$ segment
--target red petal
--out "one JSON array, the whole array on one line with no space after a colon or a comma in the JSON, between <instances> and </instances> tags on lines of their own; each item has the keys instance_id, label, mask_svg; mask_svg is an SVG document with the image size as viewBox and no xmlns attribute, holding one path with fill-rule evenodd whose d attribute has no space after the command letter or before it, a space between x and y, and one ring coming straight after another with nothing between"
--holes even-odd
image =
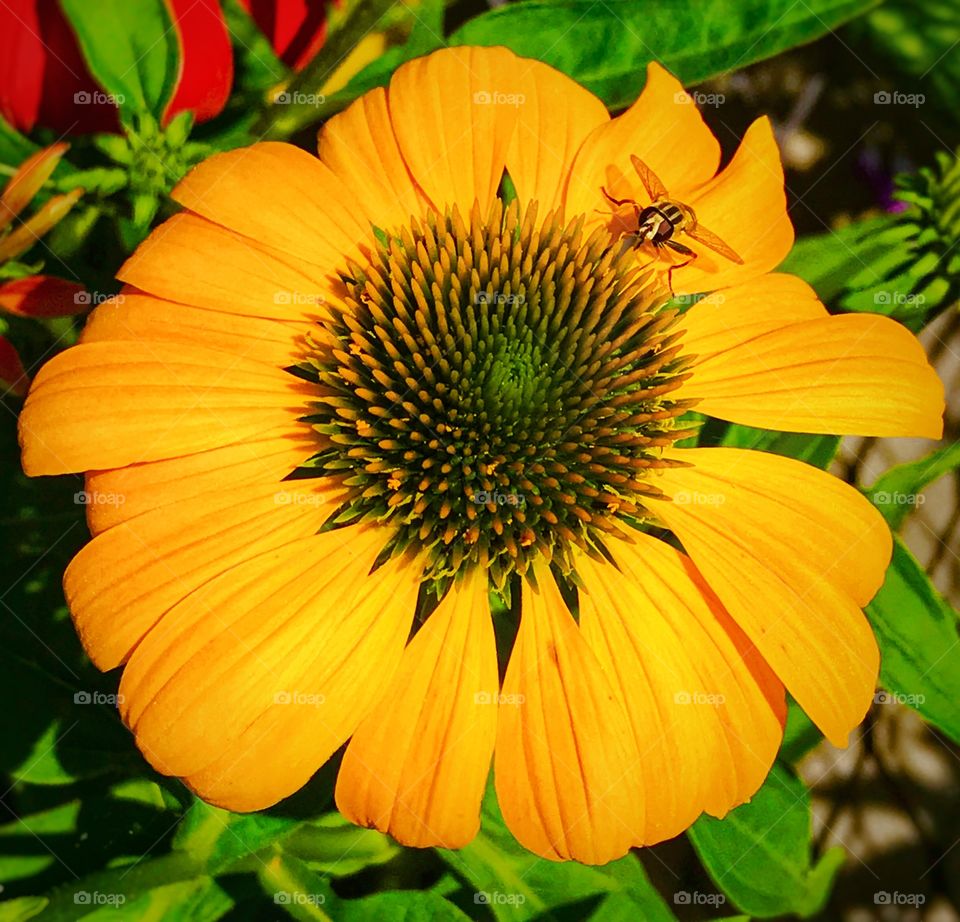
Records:
<instances>
[{"instance_id":1,"label":"red petal","mask_svg":"<svg viewBox=\"0 0 960 922\"><path fill-rule=\"evenodd\" d=\"M269 39L278 56L290 67L298 71L305 67L323 44L326 34L326 0L240 0L241 5L249 12L256 23Z\"/></svg>"},{"instance_id":2,"label":"red petal","mask_svg":"<svg viewBox=\"0 0 960 922\"><path fill-rule=\"evenodd\" d=\"M8 0L0 5L0 114L16 129L22 132L29 132L35 124L39 109L46 53L41 39L36 0Z\"/></svg>"},{"instance_id":3,"label":"red petal","mask_svg":"<svg viewBox=\"0 0 960 922\"><path fill-rule=\"evenodd\" d=\"M181 51L181 75L173 97L164 116L164 124L182 111L193 110L197 122L203 122L213 118L221 112L229 96L233 78L233 55L226 22L219 4L214 0L167 0L171 15L175 22Z\"/></svg>"},{"instance_id":4,"label":"red petal","mask_svg":"<svg viewBox=\"0 0 960 922\"><path fill-rule=\"evenodd\" d=\"M29 386L29 378L14 346L4 337L0 336L0 394L12 393L18 396L25 396Z\"/></svg>"},{"instance_id":5,"label":"red petal","mask_svg":"<svg viewBox=\"0 0 960 922\"><path fill-rule=\"evenodd\" d=\"M0 111L18 130L29 132L36 123L64 134L118 130L117 108L109 102L88 71L75 37L56 0L4 0L0 5L0 86Z\"/></svg>"},{"instance_id":6,"label":"red petal","mask_svg":"<svg viewBox=\"0 0 960 922\"><path fill-rule=\"evenodd\" d=\"M92 298L81 284L50 276L36 275L0 284L0 310L16 315L35 318L68 316L88 310L92 305Z\"/></svg>"}]
</instances>

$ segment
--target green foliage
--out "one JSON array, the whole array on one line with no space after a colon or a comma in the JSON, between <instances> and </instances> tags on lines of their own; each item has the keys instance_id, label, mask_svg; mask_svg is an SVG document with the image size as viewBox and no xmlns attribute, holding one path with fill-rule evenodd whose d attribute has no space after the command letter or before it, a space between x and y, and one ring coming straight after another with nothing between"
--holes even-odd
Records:
<instances>
[{"instance_id":1,"label":"green foliage","mask_svg":"<svg viewBox=\"0 0 960 922\"><path fill-rule=\"evenodd\" d=\"M586 0L528 0L522 3L509 4L472 19L451 35L452 44L504 45L523 56L539 58L582 83L615 109L630 105L643 86L645 63L656 59L687 84L698 83L710 77L742 67L818 37L875 5L874 0L813 0L799 4L786 0L743 0L735 4L719 0L704 0L694 3L677 0L612 0L599 4Z\"/></svg>"},{"instance_id":2,"label":"green foliage","mask_svg":"<svg viewBox=\"0 0 960 922\"><path fill-rule=\"evenodd\" d=\"M454 873L465 880L473 892L467 894L467 904L486 906L498 922L523 922L527 920L595 919L611 922L643 919L647 922L668 922L674 918L661 897L651 885L639 860L632 854L599 868L570 863L557 864L540 859L520 846L505 826L491 785L484 800L481 831L469 845L458 851L441 850L441 855Z\"/></svg>"},{"instance_id":3,"label":"green foliage","mask_svg":"<svg viewBox=\"0 0 960 922\"><path fill-rule=\"evenodd\" d=\"M955 89L960 82L960 20L954 0L893 0L885 3L855 24L856 34L911 82L910 89L916 89L925 94L932 90L932 101L948 117L957 120Z\"/></svg>"},{"instance_id":4,"label":"green foliage","mask_svg":"<svg viewBox=\"0 0 960 922\"><path fill-rule=\"evenodd\" d=\"M17 131L0 115L0 164L10 167L16 167L39 149L39 147Z\"/></svg>"},{"instance_id":5,"label":"green foliage","mask_svg":"<svg viewBox=\"0 0 960 922\"><path fill-rule=\"evenodd\" d=\"M906 463L892 468L879 477L865 493L878 508L894 532L899 529L907 515L923 502L922 492L925 487L942 476L960 467L960 443L951 443L917 461Z\"/></svg>"},{"instance_id":6,"label":"green foliage","mask_svg":"<svg viewBox=\"0 0 960 922\"><path fill-rule=\"evenodd\" d=\"M844 859L843 849L833 848L815 862L811 856L811 820L809 792L800 780L786 768L776 764L763 786L749 803L735 809L723 821L703 815L687 833L711 877L737 907L754 917L765 918L787 914L810 916L819 911L828 897L833 880Z\"/></svg>"},{"instance_id":7,"label":"green foliage","mask_svg":"<svg viewBox=\"0 0 960 922\"><path fill-rule=\"evenodd\" d=\"M799 433L783 433L770 430L763 430L732 423L727 429L720 444L726 447L743 448L769 452L794 458L824 469L828 467L836 455L840 441L838 437L825 435L811 435Z\"/></svg>"},{"instance_id":8,"label":"green foliage","mask_svg":"<svg viewBox=\"0 0 960 922\"><path fill-rule=\"evenodd\" d=\"M889 315L916 331L940 311L956 303L960 291L960 159L942 152L937 155L936 168L924 168L914 175L901 177L899 198L913 206L904 213L879 217L799 240L781 268L799 275L811 283L825 302L837 311L871 312Z\"/></svg>"},{"instance_id":9,"label":"green foliage","mask_svg":"<svg viewBox=\"0 0 960 922\"><path fill-rule=\"evenodd\" d=\"M900 540L896 538L892 562L883 586L866 610L881 649L880 683L889 694L878 696L878 703L903 703L914 709L928 721L955 741L960 743L960 715L956 709L960 697L960 642L957 612L943 600L913 556Z\"/></svg>"},{"instance_id":10,"label":"green foliage","mask_svg":"<svg viewBox=\"0 0 960 922\"><path fill-rule=\"evenodd\" d=\"M60 0L77 36L89 68L106 93L115 97L121 111L126 117L147 113L159 117L172 96L180 71L178 42L167 5L161 0L140 0L136 5L124 0L98 0L97 4L83 0Z\"/></svg>"},{"instance_id":11,"label":"green foliage","mask_svg":"<svg viewBox=\"0 0 960 922\"><path fill-rule=\"evenodd\" d=\"M346 86L327 96L317 95L343 58L338 47L327 46L301 75L292 82L286 93L288 101L274 104L264 112L252 130L259 137L283 138L318 120L327 118L340 111L362 94L377 87L386 86L396 68L406 61L430 53L443 45L443 23L445 0L423 0L412 6L390 4L387 0L376 0L367 17L348 18L342 28L362 37L369 30L369 16L378 14L381 22L399 10L400 18L390 27L405 36L404 40L387 49L382 55L351 77ZM297 98L304 98L306 102L296 103Z\"/></svg>"}]
</instances>

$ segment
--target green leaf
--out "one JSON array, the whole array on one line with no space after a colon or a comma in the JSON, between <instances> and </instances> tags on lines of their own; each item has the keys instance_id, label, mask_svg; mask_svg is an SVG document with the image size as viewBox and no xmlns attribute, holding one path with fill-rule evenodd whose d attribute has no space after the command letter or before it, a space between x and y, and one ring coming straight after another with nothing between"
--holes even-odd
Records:
<instances>
[{"instance_id":1,"label":"green leaf","mask_svg":"<svg viewBox=\"0 0 960 922\"><path fill-rule=\"evenodd\" d=\"M76 831L78 818L82 807L80 800L74 800L43 812L22 816L0 827L0 854L3 854L2 879L8 888L12 882L32 877L53 866L57 860L54 854L43 848L31 848L34 843L58 839L62 841Z\"/></svg>"},{"instance_id":2,"label":"green leaf","mask_svg":"<svg viewBox=\"0 0 960 922\"><path fill-rule=\"evenodd\" d=\"M0 115L0 164L13 168L18 166L28 157L37 151L39 147L12 127L4 118ZM0 187L4 183L0 182Z\"/></svg>"},{"instance_id":3,"label":"green leaf","mask_svg":"<svg viewBox=\"0 0 960 922\"><path fill-rule=\"evenodd\" d=\"M735 809L722 820L702 816L687 833L712 879L739 909L750 915L763 918L791 914L809 916L819 911L827 900L835 876L844 859L843 848L830 849L817 863L811 857L811 817L809 793L801 781L785 767L776 763L765 783L750 802Z\"/></svg>"},{"instance_id":4,"label":"green leaf","mask_svg":"<svg viewBox=\"0 0 960 922\"><path fill-rule=\"evenodd\" d=\"M911 0L895 0L886 3L856 24L856 36L872 45L910 81L909 87L899 86L900 91L917 90L924 97L922 104L935 101L943 114L956 119L955 90L960 80L960 21L955 0L925 0L921 3ZM925 95L932 90L934 99L928 100Z\"/></svg>"},{"instance_id":5,"label":"green leaf","mask_svg":"<svg viewBox=\"0 0 960 922\"><path fill-rule=\"evenodd\" d=\"M764 451L791 457L824 469L828 467L835 456L839 446L839 438L835 436L779 432L754 428L733 423L726 431L720 444L724 446Z\"/></svg>"},{"instance_id":6,"label":"green leaf","mask_svg":"<svg viewBox=\"0 0 960 922\"><path fill-rule=\"evenodd\" d=\"M795 764L822 741L823 735L802 709L792 698L788 697L788 704L786 724L778 758L790 763Z\"/></svg>"},{"instance_id":7,"label":"green leaf","mask_svg":"<svg viewBox=\"0 0 960 922\"><path fill-rule=\"evenodd\" d=\"M82 907L91 905L95 896L91 893L89 902L78 904L76 918L89 922L128 922L206 922L224 917L234 905L234 899L210 877L159 886L138 896L102 906L82 915Z\"/></svg>"},{"instance_id":8,"label":"green leaf","mask_svg":"<svg viewBox=\"0 0 960 922\"><path fill-rule=\"evenodd\" d=\"M735 3L721 0L630 0L530 0L489 11L465 23L451 36L450 44L504 45L523 56L540 59L564 72L597 94L612 108L624 107L635 99L643 86L645 63L656 59L688 85L743 67L819 37L876 5L876 0L746 0Z\"/></svg>"},{"instance_id":9,"label":"green leaf","mask_svg":"<svg viewBox=\"0 0 960 922\"><path fill-rule=\"evenodd\" d=\"M216 874L243 858L279 841L294 830L303 821L264 813L238 814L212 806L197 799L191 807L177 831L173 846L188 853L211 874Z\"/></svg>"},{"instance_id":10,"label":"green leaf","mask_svg":"<svg viewBox=\"0 0 960 922\"><path fill-rule=\"evenodd\" d=\"M907 704L956 742L960 743L960 715L956 709L960 697L960 647L957 613L937 592L915 558L899 539L895 538L893 557L883 585L866 610L881 649L880 683L889 693L877 695L879 703L890 701Z\"/></svg>"},{"instance_id":11,"label":"green leaf","mask_svg":"<svg viewBox=\"0 0 960 922\"><path fill-rule=\"evenodd\" d=\"M879 477L865 493L883 515L893 531L898 530L908 514L925 501L922 492L925 487L942 476L960 467L960 442L954 442L918 461L902 464L892 468Z\"/></svg>"},{"instance_id":12,"label":"green leaf","mask_svg":"<svg viewBox=\"0 0 960 922\"><path fill-rule=\"evenodd\" d=\"M283 840L282 846L284 851L306 861L314 868L332 876L340 877L357 873L367 867L383 864L397 856L401 849L391 838L375 830L357 827L337 813L330 813L316 821L302 824Z\"/></svg>"},{"instance_id":13,"label":"green leaf","mask_svg":"<svg viewBox=\"0 0 960 922\"><path fill-rule=\"evenodd\" d=\"M341 902L336 916L337 922L381 922L386 919L392 922L464 922L471 918L437 893L409 891L401 892L385 892L355 901Z\"/></svg>"},{"instance_id":14,"label":"green leaf","mask_svg":"<svg viewBox=\"0 0 960 922\"><path fill-rule=\"evenodd\" d=\"M45 922L75 922L79 919L91 917L98 908L110 911L110 918L133 919L142 920L144 916L135 914L129 915L121 910L156 888L198 879L200 872L195 862L185 853L175 853L91 874L52 891L44 899L44 904L38 917Z\"/></svg>"},{"instance_id":15,"label":"green leaf","mask_svg":"<svg viewBox=\"0 0 960 922\"><path fill-rule=\"evenodd\" d=\"M338 898L329 885L329 880L295 857L277 852L258 867L257 874L265 890L272 896L275 906L295 919L305 922L330 922L340 916L337 912Z\"/></svg>"},{"instance_id":16,"label":"green leaf","mask_svg":"<svg viewBox=\"0 0 960 922\"><path fill-rule=\"evenodd\" d=\"M869 312L889 315L917 332L937 312L953 304L960 296L960 254L956 245L960 242L960 158L939 150L934 165L897 177L898 199L912 206L902 213L859 222L828 233L806 237L797 243L781 268L807 280L833 311Z\"/></svg>"},{"instance_id":17,"label":"green leaf","mask_svg":"<svg viewBox=\"0 0 960 922\"><path fill-rule=\"evenodd\" d=\"M90 72L108 95L112 95L123 114L150 112L159 119L172 96L179 76L180 56L177 36L164 0L140 0L136 4L125 0L100 0L96 4L85 0L59 0L74 29Z\"/></svg>"},{"instance_id":18,"label":"green leaf","mask_svg":"<svg viewBox=\"0 0 960 922\"><path fill-rule=\"evenodd\" d=\"M499 921L508 922L536 919L540 922L572 918L590 918L594 912L605 922L644 920L648 922L670 922L674 917L648 879L640 861L632 854L602 867L584 866L575 862L559 863L545 861L519 845L504 824L491 785L485 797L480 834L468 845L457 851L438 849L439 853L453 871L465 879L474 890L467 899L474 906L484 905Z\"/></svg>"},{"instance_id":19,"label":"green leaf","mask_svg":"<svg viewBox=\"0 0 960 922\"><path fill-rule=\"evenodd\" d=\"M47 907L48 901L45 897L35 896L28 896L5 901L0 906L0 922L24 922L37 916Z\"/></svg>"},{"instance_id":20,"label":"green leaf","mask_svg":"<svg viewBox=\"0 0 960 922\"><path fill-rule=\"evenodd\" d=\"M938 273L944 268L939 264L936 254L916 247L917 229L902 219L891 215L849 225L839 230L806 237L798 241L782 266L783 271L799 275L813 286L822 300L837 311L878 313L893 317L916 331L923 325L928 314L952 298L952 284Z\"/></svg>"}]
</instances>

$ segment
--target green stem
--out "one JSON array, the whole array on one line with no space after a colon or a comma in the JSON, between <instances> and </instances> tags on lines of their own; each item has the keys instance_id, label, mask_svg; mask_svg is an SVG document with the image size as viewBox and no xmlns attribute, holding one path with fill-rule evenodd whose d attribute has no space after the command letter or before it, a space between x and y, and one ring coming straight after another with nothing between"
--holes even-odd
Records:
<instances>
[{"instance_id":1,"label":"green stem","mask_svg":"<svg viewBox=\"0 0 960 922\"><path fill-rule=\"evenodd\" d=\"M322 48L303 71L293 79L283 95L289 99L296 100L299 94L316 99L320 90L359 42L371 32L394 4L394 0L362 0L351 9L342 23L327 39ZM300 129L318 120L323 114L322 102L306 101L274 103L262 115L253 128L255 135L268 139L280 139L288 137Z\"/></svg>"}]
</instances>

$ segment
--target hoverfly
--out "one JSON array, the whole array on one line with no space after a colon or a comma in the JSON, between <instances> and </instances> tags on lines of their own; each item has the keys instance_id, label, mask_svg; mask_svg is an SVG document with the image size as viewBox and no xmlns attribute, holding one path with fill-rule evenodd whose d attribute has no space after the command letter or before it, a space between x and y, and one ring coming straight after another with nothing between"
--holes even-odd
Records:
<instances>
[{"instance_id":1,"label":"hoverfly","mask_svg":"<svg viewBox=\"0 0 960 922\"><path fill-rule=\"evenodd\" d=\"M723 240L700 224L693 209L689 205L670 199L667 190L657 175L635 155L631 155L631 162L646 190L650 199L650 204L642 208L634 199L616 199L601 187L604 196L615 206L631 205L634 210L637 222L637 229L623 235L634 249L648 243L658 250L666 247L689 258L682 265L686 265L698 255L691 249L675 239L677 234L682 233L735 263L743 265L744 260Z\"/></svg>"}]
</instances>

